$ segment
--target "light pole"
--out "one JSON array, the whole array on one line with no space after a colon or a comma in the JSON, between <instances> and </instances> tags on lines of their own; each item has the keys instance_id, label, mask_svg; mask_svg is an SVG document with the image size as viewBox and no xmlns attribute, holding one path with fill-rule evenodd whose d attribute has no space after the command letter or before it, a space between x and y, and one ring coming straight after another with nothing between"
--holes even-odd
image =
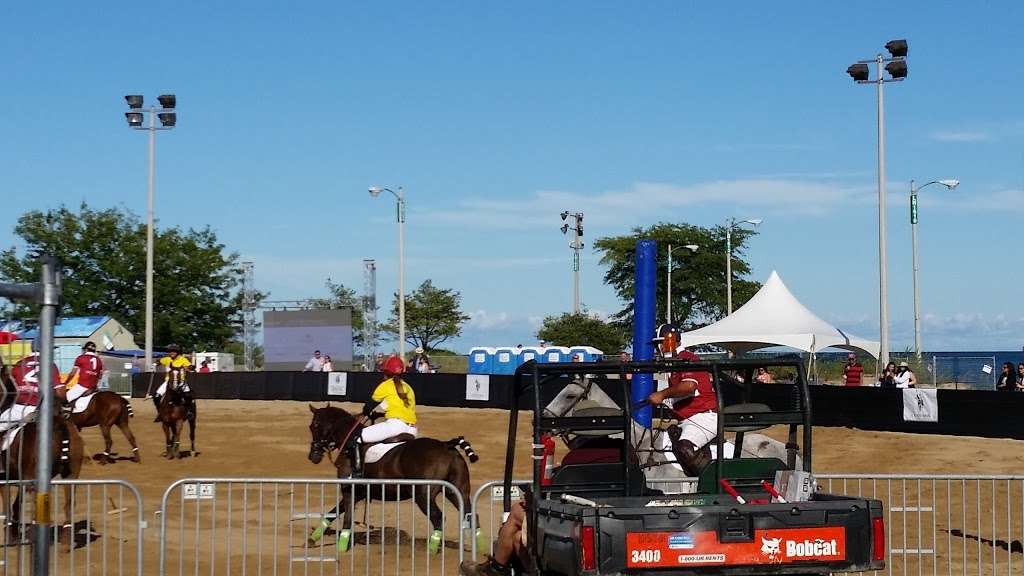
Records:
<instances>
[{"instance_id":1,"label":"light pole","mask_svg":"<svg viewBox=\"0 0 1024 576\"><path fill-rule=\"evenodd\" d=\"M373 186L369 188L370 195L375 198L385 191L390 193L395 197L397 202L396 206L399 241L398 239L399 249L398 303L399 313L399 355L405 361L406 326L405 321L405 297L404 280L405 266L404 243L405 205L404 189L400 185L397 192L385 187Z\"/></svg>"},{"instance_id":2,"label":"light pole","mask_svg":"<svg viewBox=\"0 0 1024 576\"><path fill-rule=\"evenodd\" d=\"M885 366L889 360L889 337L887 291L886 211L885 184L885 144L883 83L905 80L907 73L906 57L908 52L907 42L901 39L888 42L885 47L892 57L888 59L879 54L872 60L859 61L847 68L847 72L856 83L863 84L875 84L877 88L877 142L879 222L879 262L880 346L879 366ZM869 63L876 63L876 80L869 80ZM883 74L883 64L890 76L887 80Z\"/></svg>"},{"instance_id":3,"label":"light pole","mask_svg":"<svg viewBox=\"0 0 1024 576\"><path fill-rule=\"evenodd\" d=\"M667 279L666 296L666 324L672 324L672 283L673 261L672 257L673 249L673 245L668 245ZM695 253L698 250L699 246L691 244L690 244L681 247Z\"/></svg>"},{"instance_id":4,"label":"light pole","mask_svg":"<svg viewBox=\"0 0 1024 576\"><path fill-rule=\"evenodd\" d=\"M149 132L148 167L147 226L146 256L145 305L145 338L144 359L146 371L151 371L153 367L152 359L153 341L153 279L154 257L154 193L155 171L155 135L157 130L172 130L176 125L176 97L173 93L158 96L160 107L150 106L147 110L149 118L148 126L143 124L143 95L129 95L124 97L131 111L124 114L130 128ZM161 126L155 124L158 118Z\"/></svg>"},{"instance_id":5,"label":"light pole","mask_svg":"<svg viewBox=\"0 0 1024 576\"><path fill-rule=\"evenodd\" d=\"M727 222L726 233L727 248L726 255L726 272L727 294L727 315L731 315L733 310L732 297L732 275L731 268L732 246L731 239L732 231L743 224L749 224L753 226L758 226L764 221L761 219L749 219L738 221L733 217Z\"/></svg>"},{"instance_id":6,"label":"light pole","mask_svg":"<svg viewBox=\"0 0 1024 576\"><path fill-rule=\"evenodd\" d=\"M944 186L949 190L954 190L959 184L959 180L953 179L947 179L928 182L928 183L917 188L913 179L910 184L910 213L912 232L912 258L914 302L914 328L916 357L920 360L922 352L920 321L920 302L918 276L919 269L918 262L917 234L918 212L918 205L917 192L933 184L938 184Z\"/></svg>"},{"instance_id":7,"label":"light pole","mask_svg":"<svg viewBox=\"0 0 1024 576\"><path fill-rule=\"evenodd\" d=\"M581 239L583 235L582 220L583 222L583 212L573 213L564 210L560 215L564 223L561 228L562 234L568 234L570 229L573 231L573 241L568 245L574 250L573 267L573 314L581 314L580 283L580 253L584 245ZM571 217L575 223L571 227L566 220Z\"/></svg>"}]
</instances>

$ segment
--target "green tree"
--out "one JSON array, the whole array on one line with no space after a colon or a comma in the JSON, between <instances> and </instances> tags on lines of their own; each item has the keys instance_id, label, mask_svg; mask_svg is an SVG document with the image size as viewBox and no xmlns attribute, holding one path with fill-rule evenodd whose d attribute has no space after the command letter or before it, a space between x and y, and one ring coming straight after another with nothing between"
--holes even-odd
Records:
<instances>
[{"instance_id":1,"label":"green tree","mask_svg":"<svg viewBox=\"0 0 1024 576\"><path fill-rule=\"evenodd\" d=\"M93 209L82 203L76 212L63 206L46 212L32 211L20 216L14 230L26 246L22 256L13 248L0 252L0 279L13 282L33 281L38 276L38 262L33 254L45 252L58 257L64 266L63 315L109 315L115 317L139 338L144 334L145 262L146 229L134 214L122 208ZM235 339L241 328L242 314L241 269L237 254L227 252L211 229L185 230L176 228L157 229L154 246L154 341L157 346L177 343L189 349L222 349ZM31 314L31 309L20 307L21 316Z\"/></svg>"},{"instance_id":2,"label":"green tree","mask_svg":"<svg viewBox=\"0 0 1024 576\"><path fill-rule=\"evenodd\" d=\"M449 339L460 335L462 324L470 318L461 311L461 294L456 290L436 288L428 278L419 287L405 298L406 342L430 351ZM382 327L383 331L397 337L398 333L398 294L393 299L391 318L387 324Z\"/></svg>"},{"instance_id":3,"label":"green tree","mask_svg":"<svg viewBox=\"0 0 1024 576\"><path fill-rule=\"evenodd\" d=\"M601 253L601 264L608 267L604 280L627 305L612 317L623 327L631 327L632 321L635 274L634 257L636 242L641 239L652 239L658 242L656 297L656 317L660 320L665 318L666 302L666 273L668 269L668 246L673 245L672 297L673 322L686 330L716 321L726 315L726 288L725 275L726 229L723 225L708 228L682 223L676 224L660 223L647 228L634 228L629 235L601 238L595 242L595 249ZM752 297L760 287L760 283L744 278L750 274L749 264L744 258L748 241L757 232L747 229L734 229L732 236L733 308L739 307ZM686 245L697 245L699 249L695 252L681 248Z\"/></svg>"},{"instance_id":4,"label":"green tree","mask_svg":"<svg viewBox=\"0 0 1024 576\"><path fill-rule=\"evenodd\" d=\"M608 354L613 354L623 349L627 341L627 334L620 325L608 322L586 313L575 314L566 312L560 315L553 315L545 318L541 327L537 333L537 338L545 342L560 346L592 346Z\"/></svg>"},{"instance_id":5,"label":"green tree","mask_svg":"<svg viewBox=\"0 0 1024 576\"><path fill-rule=\"evenodd\" d=\"M350 308L352 316L353 340L356 345L362 345L365 337L364 305L363 298L359 297L354 289L350 289L341 283L335 283L329 277L324 284L329 294L327 298L314 298L309 301L314 307L327 309Z\"/></svg>"}]
</instances>

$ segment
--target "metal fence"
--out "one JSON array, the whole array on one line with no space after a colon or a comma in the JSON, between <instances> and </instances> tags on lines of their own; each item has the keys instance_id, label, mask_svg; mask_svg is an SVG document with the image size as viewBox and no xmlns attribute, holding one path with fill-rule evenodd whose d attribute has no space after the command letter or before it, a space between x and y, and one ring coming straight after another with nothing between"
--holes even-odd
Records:
<instances>
[{"instance_id":1,"label":"metal fence","mask_svg":"<svg viewBox=\"0 0 1024 576\"><path fill-rule=\"evenodd\" d=\"M179 480L170 486L163 495L160 510L160 574L289 574L346 574L445 575L455 573L464 555L464 532L467 527L465 503L459 490L449 482L423 480L216 478ZM343 496L359 500L369 496L372 501L357 503L353 516L339 518L334 509ZM433 526L421 510L432 493L439 508Z\"/></svg>"},{"instance_id":2,"label":"metal fence","mask_svg":"<svg viewBox=\"0 0 1024 576\"><path fill-rule=\"evenodd\" d=\"M932 367L933 383L935 387L952 387L956 389L969 389L990 390L994 389L999 370L994 356L961 357L957 356L932 356Z\"/></svg>"},{"instance_id":3,"label":"metal fence","mask_svg":"<svg viewBox=\"0 0 1024 576\"><path fill-rule=\"evenodd\" d=\"M820 491L882 500L886 516L887 557L885 574L892 575L1018 575L1024 573L1024 476L960 476L847 474L816 476ZM501 524L503 487L501 480L483 483L472 496L474 520L491 543L491 549L479 550L474 542L473 558L493 552L493 543ZM527 486L530 481L516 480L516 486Z\"/></svg>"},{"instance_id":4,"label":"metal fence","mask_svg":"<svg viewBox=\"0 0 1024 576\"><path fill-rule=\"evenodd\" d=\"M52 529L49 562L50 573L56 575L137 575L143 574L143 530L146 526L141 497L137 489L129 483L116 480L54 480L52 486L54 525ZM32 481L0 483L5 503L3 521L2 550L0 554L0 575L27 575L32 573L31 545L33 541L32 524L34 501L32 490L23 490L32 486ZM18 507L14 510L13 501L20 491L23 495ZM70 504L70 516L65 515L65 504Z\"/></svg>"},{"instance_id":5,"label":"metal fence","mask_svg":"<svg viewBox=\"0 0 1024 576\"><path fill-rule=\"evenodd\" d=\"M104 378L99 387L105 389L115 392L123 396L131 396L132 392L132 373L128 371L108 370L104 372Z\"/></svg>"}]
</instances>

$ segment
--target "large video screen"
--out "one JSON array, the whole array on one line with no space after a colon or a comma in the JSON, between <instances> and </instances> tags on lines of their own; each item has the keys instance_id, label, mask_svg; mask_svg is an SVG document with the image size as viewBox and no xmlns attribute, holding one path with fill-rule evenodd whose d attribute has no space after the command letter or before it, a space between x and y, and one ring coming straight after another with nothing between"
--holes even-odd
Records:
<instances>
[{"instance_id":1,"label":"large video screen","mask_svg":"<svg viewBox=\"0 0 1024 576\"><path fill-rule=\"evenodd\" d=\"M353 351L351 313L349 309L326 310L268 311L263 314L264 348L264 369L274 371L301 370L316 349L331 357L337 369L345 369L347 364L352 361Z\"/></svg>"}]
</instances>

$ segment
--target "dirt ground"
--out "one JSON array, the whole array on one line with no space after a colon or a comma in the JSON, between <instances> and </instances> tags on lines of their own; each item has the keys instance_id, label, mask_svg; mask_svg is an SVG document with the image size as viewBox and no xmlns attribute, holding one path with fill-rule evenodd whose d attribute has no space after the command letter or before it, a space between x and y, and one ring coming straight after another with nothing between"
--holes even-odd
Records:
<instances>
[{"instance_id":1,"label":"dirt ground","mask_svg":"<svg viewBox=\"0 0 1024 576\"><path fill-rule=\"evenodd\" d=\"M392 563L418 549L416 562L433 562L427 568L439 574L454 574L458 522L451 506L446 506L445 553L433 558L424 553L428 526L412 505L392 503L371 507L369 514L370 535L357 531L353 553L336 553L334 534L312 547L304 541L318 521L317 515L330 508L339 493L337 487L296 483L257 484L218 485L215 499L186 499L179 488L170 494L168 510L168 573L231 574L243 569L256 574L274 569L281 573L372 573L386 567L397 574L412 570ZM111 465L85 464L83 479L124 479L139 489L144 505L146 573L157 573L161 498L170 484L183 478L334 478L334 469L326 461L316 466L308 461L310 413L305 403L203 400L198 405L197 455L172 462L160 457L164 444L160 425L152 422L154 411L150 402L135 399L132 426L141 446L142 464L121 461ZM814 431L814 468L817 473L845 473L1024 474L1024 441L868 432L839 428L819 428ZM444 439L465 435L481 458L470 467L474 490L482 482L502 477L508 420L506 411L420 407L420 435ZM80 494L75 509L118 519L135 515L135 510L118 512L121 502L94 491L87 506ZM516 477L528 476L530 422L525 415L520 424ZM83 548L75 551L79 573L101 573L95 542L91 558L85 559ZM102 450L102 440L97 428L83 431L88 455ZM117 430L113 430L115 452L128 456L128 445ZM105 552L113 563L114 548L108 531ZM122 525L121 538L130 543L134 538ZM1015 521L1007 517L1008 528L1016 530ZM357 522L368 519L357 509ZM402 532L386 528L401 523ZM1006 492L1022 491L1008 484ZM346 409L357 410L357 405L343 405Z\"/></svg>"}]
</instances>

